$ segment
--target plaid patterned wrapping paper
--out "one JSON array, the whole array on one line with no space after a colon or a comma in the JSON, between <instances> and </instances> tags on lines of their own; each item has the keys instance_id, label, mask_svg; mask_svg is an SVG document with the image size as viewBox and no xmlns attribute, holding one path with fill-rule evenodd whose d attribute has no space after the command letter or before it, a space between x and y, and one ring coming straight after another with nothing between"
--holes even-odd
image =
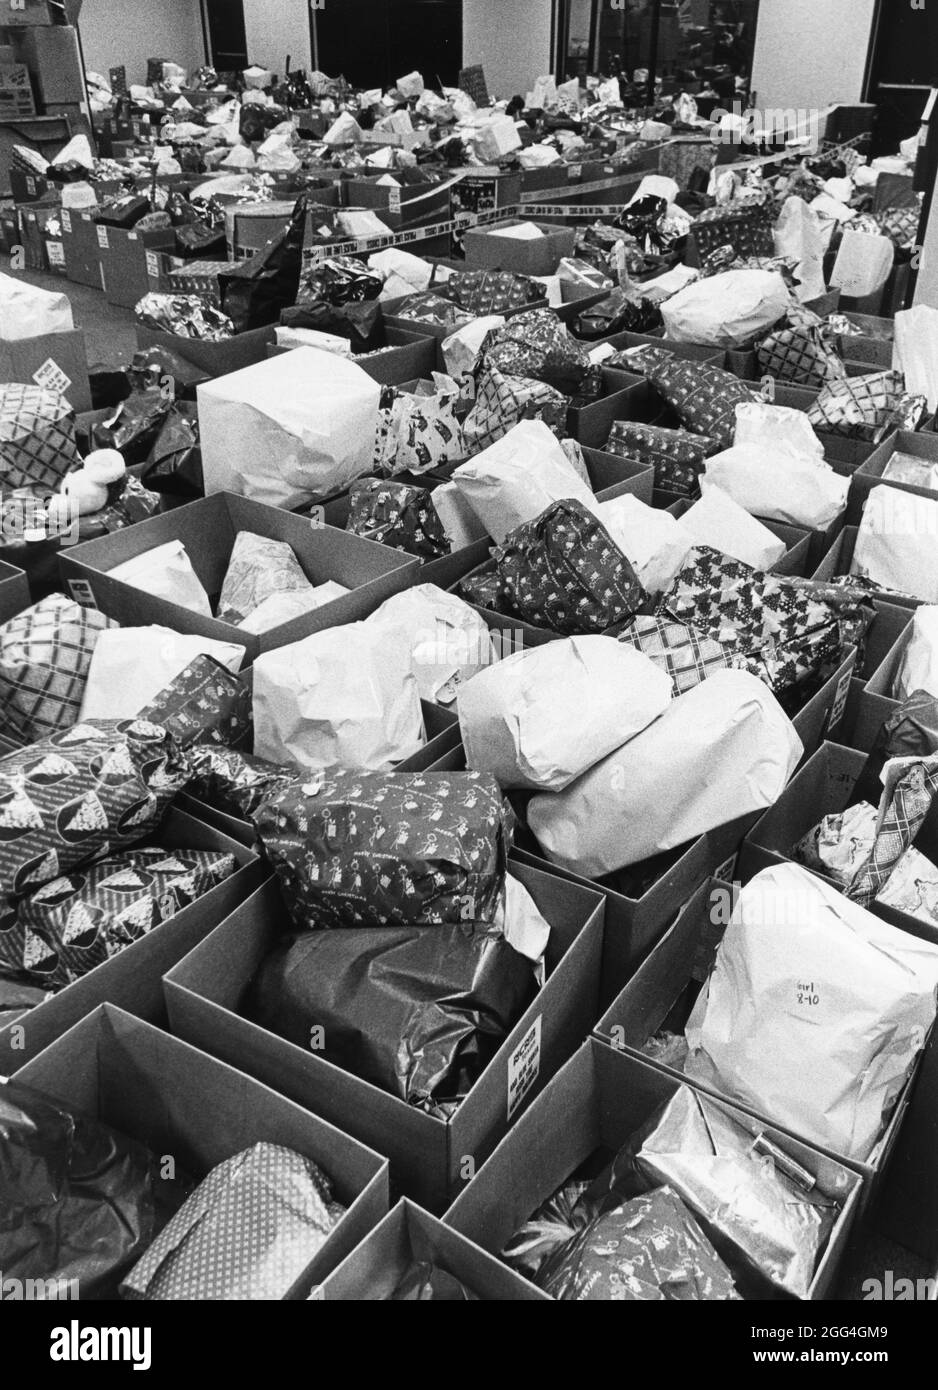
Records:
<instances>
[{"instance_id":1,"label":"plaid patterned wrapping paper","mask_svg":"<svg viewBox=\"0 0 938 1390\"><path fill-rule=\"evenodd\" d=\"M575 499L564 499L553 504L531 522L517 527L493 553L499 577L509 604L525 621L567 636L602 632L634 614L648 599L631 565L600 521Z\"/></svg>"},{"instance_id":2,"label":"plaid patterned wrapping paper","mask_svg":"<svg viewBox=\"0 0 938 1390\"><path fill-rule=\"evenodd\" d=\"M210 890L235 870L235 860L231 854L157 848L134 850L108 858L45 885L17 906L14 925L0 931L0 969L52 991L64 988L116 954Z\"/></svg>"},{"instance_id":3,"label":"plaid patterned wrapping paper","mask_svg":"<svg viewBox=\"0 0 938 1390\"><path fill-rule=\"evenodd\" d=\"M158 826L175 794L184 788L189 776L187 759L164 728L139 720L88 721L0 759L0 898L20 897L104 852L114 852L143 838Z\"/></svg>"},{"instance_id":4,"label":"plaid patterned wrapping paper","mask_svg":"<svg viewBox=\"0 0 938 1390\"><path fill-rule=\"evenodd\" d=\"M123 1299L151 1301L192 1300L279 1300L285 1298L347 1210L334 1200L331 1181L313 1161L285 1147L262 1141L217 1165L206 1177L123 1280L120 1291Z\"/></svg>"},{"instance_id":5,"label":"plaid patterned wrapping paper","mask_svg":"<svg viewBox=\"0 0 938 1390\"><path fill-rule=\"evenodd\" d=\"M897 412L903 411L903 402L913 398L904 397L904 378L900 372L884 371L832 382L824 386L807 412L808 420L815 429L850 438L875 441L889 428L901 428L893 422Z\"/></svg>"},{"instance_id":6,"label":"plaid patterned wrapping paper","mask_svg":"<svg viewBox=\"0 0 938 1390\"><path fill-rule=\"evenodd\" d=\"M713 440L721 449L731 447L734 441L736 421L735 412L737 404L750 403L760 398L757 391L729 372L711 365L679 359L654 349L645 356L647 378L669 405L673 407L688 430Z\"/></svg>"},{"instance_id":7,"label":"plaid patterned wrapping paper","mask_svg":"<svg viewBox=\"0 0 938 1390\"><path fill-rule=\"evenodd\" d=\"M768 682L766 668L761 659L736 651L731 643L723 643L689 626L659 618L638 616L618 637L618 641L630 644L666 671L672 679L675 696L688 692L718 669L743 669Z\"/></svg>"},{"instance_id":8,"label":"plaid patterned wrapping paper","mask_svg":"<svg viewBox=\"0 0 938 1390\"><path fill-rule=\"evenodd\" d=\"M597 396L601 387L601 369L590 364L587 348L570 334L565 326L549 308L517 315L502 326L492 329L483 342L480 351L479 360L482 365L506 375L531 379L543 382L568 396Z\"/></svg>"},{"instance_id":9,"label":"plaid patterned wrapping paper","mask_svg":"<svg viewBox=\"0 0 938 1390\"><path fill-rule=\"evenodd\" d=\"M604 449L614 455L653 463L655 472L654 486L691 498L699 495L699 479L704 470L707 457L718 451L719 445L714 440L702 435L629 421L615 421Z\"/></svg>"},{"instance_id":10,"label":"plaid patterned wrapping paper","mask_svg":"<svg viewBox=\"0 0 938 1390\"><path fill-rule=\"evenodd\" d=\"M516 424L525 419L541 419L561 439L565 436L569 400L564 394L540 381L503 374L490 365L483 368L477 386L475 403L463 426L464 435L469 456L482 451L501 438Z\"/></svg>"},{"instance_id":11,"label":"plaid patterned wrapping paper","mask_svg":"<svg viewBox=\"0 0 938 1390\"><path fill-rule=\"evenodd\" d=\"M846 367L817 328L789 327L769 335L758 347L757 356L761 372L781 380L811 387L819 387L829 382L846 378Z\"/></svg>"},{"instance_id":12,"label":"plaid patterned wrapping paper","mask_svg":"<svg viewBox=\"0 0 938 1390\"><path fill-rule=\"evenodd\" d=\"M257 833L280 884L284 901L297 929L492 921L500 899L506 871L509 833L499 787L490 776L470 772L409 774L339 773L316 781L298 782L260 806L254 817Z\"/></svg>"},{"instance_id":13,"label":"plaid patterned wrapping paper","mask_svg":"<svg viewBox=\"0 0 938 1390\"><path fill-rule=\"evenodd\" d=\"M352 533L425 559L438 558L450 552L450 545L432 501L432 494L429 490L377 479L364 479L353 483L350 492L350 509L347 530Z\"/></svg>"},{"instance_id":14,"label":"plaid patterned wrapping paper","mask_svg":"<svg viewBox=\"0 0 938 1390\"><path fill-rule=\"evenodd\" d=\"M74 418L68 402L57 392L19 383L0 384L0 482L7 488L33 486L54 492L65 475L81 465L74 429Z\"/></svg>"},{"instance_id":15,"label":"plaid patterned wrapping paper","mask_svg":"<svg viewBox=\"0 0 938 1390\"><path fill-rule=\"evenodd\" d=\"M507 311L535 305L546 300L546 286L525 276L505 271L480 270L454 273L446 282L446 290L456 304L476 317L501 314Z\"/></svg>"},{"instance_id":16,"label":"plaid patterned wrapping paper","mask_svg":"<svg viewBox=\"0 0 938 1390\"><path fill-rule=\"evenodd\" d=\"M887 764L885 771L885 787L879 814L878 827L870 858L857 874L847 891L847 897L867 908L884 887L905 852L911 847L931 808L938 789L938 756L908 764Z\"/></svg>"},{"instance_id":17,"label":"plaid patterned wrapping paper","mask_svg":"<svg viewBox=\"0 0 938 1390\"><path fill-rule=\"evenodd\" d=\"M92 655L100 632L116 625L97 610L83 607L60 594L51 595L0 626L0 727L7 738L24 745L71 726L78 719Z\"/></svg>"},{"instance_id":18,"label":"plaid patterned wrapping paper","mask_svg":"<svg viewBox=\"0 0 938 1390\"><path fill-rule=\"evenodd\" d=\"M466 447L461 424L455 412L460 400L459 386L448 378L439 377L437 389L431 394L422 395L404 391L394 386L384 386L381 396L374 457L374 471L380 475L393 475L405 471L421 473L438 466L462 462L466 456Z\"/></svg>"},{"instance_id":19,"label":"plaid patterned wrapping paper","mask_svg":"<svg viewBox=\"0 0 938 1390\"><path fill-rule=\"evenodd\" d=\"M288 543L244 531L236 535L219 599L217 616L219 620L237 624L250 616L259 605L274 594L309 590L312 586Z\"/></svg>"},{"instance_id":20,"label":"plaid patterned wrapping paper","mask_svg":"<svg viewBox=\"0 0 938 1390\"><path fill-rule=\"evenodd\" d=\"M235 749L251 737L253 727L251 690L239 678L214 659L204 654L193 660L139 715L140 720L163 726L181 748L188 748L197 743L212 743Z\"/></svg>"}]
</instances>

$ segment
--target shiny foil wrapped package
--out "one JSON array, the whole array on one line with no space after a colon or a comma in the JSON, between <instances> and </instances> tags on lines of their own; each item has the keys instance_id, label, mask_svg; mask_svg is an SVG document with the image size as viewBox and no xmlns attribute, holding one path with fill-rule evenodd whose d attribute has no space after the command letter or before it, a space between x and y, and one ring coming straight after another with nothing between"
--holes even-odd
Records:
<instances>
[{"instance_id":1,"label":"shiny foil wrapped package","mask_svg":"<svg viewBox=\"0 0 938 1390\"><path fill-rule=\"evenodd\" d=\"M136 316L141 325L181 337L212 342L224 341L234 336L235 330L231 319L217 309L207 300L195 295L174 295L162 293L151 293L144 296L135 307Z\"/></svg>"},{"instance_id":2,"label":"shiny foil wrapped package","mask_svg":"<svg viewBox=\"0 0 938 1390\"><path fill-rule=\"evenodd\" d=\"M243 531L236 535L219 599L217 617L224 622L239 623L248 618L263 602L274 594L308 591L312 586L290 546L285 542Z\"/></svg>"},{"instance_id":3,"label":"shiny foil wrapped package","mask_svg":"<svg viewBox=\"0 0 938 1390\"><path fill-rule=\"evenodd\" d=\"M299 781L262 805L255 814L255 826L297 929L493 921L498 906L506 872L509 832L499 790L493 778L475 773L362 773L340 772Z\"/></svg>"},{"instance_id":4,"label":"shiny foil wrapped package","mask_svg":"<svg viewBox=\"0 0 938 1390\"><path fill-rule=\"evenodd\" d=\"M209 1173L121 1283L121 1297L131 1300L162 1301L176 1300L225 1301L281 1300L291 1293L346 1211L334 1198L332 1181L312 1160L286 1147L262 1141L219 1164Z\"/></svg>"},{"instance_id":5,"label":"shiny foil wrapped package","mask_svg":"<svg viewBox=\"0 0 938 1390\"><path fill-rule=\"evenodd\" d=\"M259 805L294 784L301 775L296 767L270 763L247 753L211 744L196 744L188 751L192 776L186 787L187 793L226 814L243 819L249 818Z\"/></svg>"}]
</instances>

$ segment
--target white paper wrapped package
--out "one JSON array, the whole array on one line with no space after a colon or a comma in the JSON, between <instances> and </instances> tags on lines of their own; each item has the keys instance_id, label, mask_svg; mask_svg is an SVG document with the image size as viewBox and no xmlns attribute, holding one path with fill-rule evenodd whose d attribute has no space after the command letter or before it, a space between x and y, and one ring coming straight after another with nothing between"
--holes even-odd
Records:
<instances>
[{"instance_id":1,"label":"white paper wrapped package","mask_svg":"<svg viewBox=\"0 0 938 1390\"><path fill-rule=\"evenodd\" d=\"M479 351L489 332L504 325L506 319L499 315L489 315L475 319L443 340L441 346L446 371L460 386L461 398L465 403L475 399L475 383L473 371Z\"/></svg>"},{"instance_id":2,"label":"white paper wrapped package","mask_svg":"<svg viewBox=\"0 0 938 1390\"><path fill-rule=\"evenodd\" d=\"M863 512L855 546L851 572L867 578L886 591L917 597L929 604L938 604L938 501L888 486L877 486L869 494Z\"/></svg>"},{"instance_id":3,"label":"white paper wrapped package","mask_svg":"<svg viewBox=\"0 0 938 1390\"><path fill-rule=\"evenodd\" d=\"M197 387L205 493L227 490L285 509L295 508L347 485L369 470L377 428L380 386L355 363L317 349L301 347Z\"/></svg>"},{"instance_id":4,"label":"white paper wrapped package","mask_svg":"<svg viewBox=\"0 0 938 1390\"><path fill-rule=\"evenodd\" d=\"M762 571L769 571L786 553L786 544L754 518L720 487L711 484L697 501L680 518L681 530L690 535L693 546L706 546Z\"/></svg>"},{"instance_id":5,"label":"white paper wrapped package","mask_svg":"<svg viewBox=\"0 0 938 1390\"><path fill-rule=\"evenodd\" d=\"M9 342L48 334L71 331L74 327L70 302L66 294L42 289L22 282L10 276L0 273L0 341Z\"/></svg>"},{"instance_id":6,"label":"white paper wrapped package","mask_svg":"<svg viewBox=\"0 0 938 1390\"><path fill-rule=\"evenodd\" d=\"M745 671L717 671L695 688L673 700L662 716L558 795L535 795L528 805L528 823L548 859L567 870L596 879L680 845L723 824L772 805L780 795L804 752L796 731L765 684Z\"/></svg>"},{"instance_id":7,"label":"white paper wrapped package","mask_svg":"<svg viewBox=\"0 0 938 1390\"><path fill-rule=\"evenodd\" d=\"M577 498L592 508L595 500L591 489L578 477L558 440L542 421L526 420L516 425L492 445L457 468L451 477L496 543L501 544L510 531L540 515L551 503L568 498Z\"/></svg>"},{"instance_id":8,"label":"white paper wrapped package","mask_svg":"<svg viewBox=\"0 0 938 1390\"><path fill-rule=\"evenodd\" d=\"M938 309L925 304L918 304L913 307L896 313L894 323L894 338L892 368L903 372L907 391L911 394L926 395L930 412L938 410Z\"/></svg>"},{"instance_id":9,"label":"white paper wrapped package","mask_svg":"<svg viewBox=\"0 0 938 1390\"><path fill-rule=\"evenodd\" d=\"M182 541L175 540L150 549L118 565L109 571L109 577L143 590L152 596L166 600L206 616L212 616L209 598L197 576Z\"/></svg>"},{"instance_id":10,"label":"white paper wrapped package","mask_svg":"<svg viewBox=\"0 0 938 1390\"><path fill-rule=\"evenodd\" d=\"M844 295L858 298L871 295L884 286L891 272L895 256L895 247L891 239L885 236L861 232L845 228L830 279L831 286L841 289Z\"/></svg>"},{"instance_id":11,"label":"white paper wrapped package","mask_svg":"<svg viewBox=\"0 0 938 1390\"><path fill-rule=\"evenodd\" d=\"M726 348L739 346L773 325L784 316L790 305L789 293L780 273L759 270L732 270L692 283L661 305L666 337L672 341L700 343Z\"/></svg>"},{"instance_id":12,"label":"white paper wrapped package","mask_svg":"<svg viewBox=\"0 0 938 1390\"><path fill-rule=\"evenodd\" d=\"M825 1149L855 1160L869 1159L934 1020L938 982L938 947L884 923L800 866L786 863L759 873L741 892L708 981L693 1010L686 1029L690 1052L685 1070L690 1075Z\"/></svg>"},{"instance_id":13,"label":"white paper wrapped package","mask_svg":"<svg viewBox=\"0 0 938 1390\"><path fill-rule=\"evenodd\" d=\"M818 214L800 197L793 195L785 199L774 230L774 251L777 256L789 257L796 261L795 275L799 282L793 292L802 303L823 296L827 287L823 272L823 259L826 248L826 241Z\"/></svg>"},{"instance_id":14,"label":"white paper wrapped package","mask_svg":"<svg viewBox=\"0 0 938 1390\"><path fill-rule=\"evenodd\" d=\"M271 593L245 618L235 625L247 633L260 635L349 594L351 590L335 581L330 580L305 589Z\"/></svg>"},{"instance_id":15,"label":"white paper wrapped package","mask_svg":"<svg viewBox=\"0 0 938 1390\"><path fill-rule=\"evenodd\" d=\"M733 441L735 445L755 445L787 452L797 457L809 456L824 460L824 447L804 411L760 401L737 404L735 411L736 422Z\"/></svg>"},{"instance_id":16,"label":"white paper wrapped package","mask_svg":"<svg viewBox=\"0 0 938 1390\"><path fill-rule=\"evenodd\" d=\"M295 764L312 770L361 769L390 772L396 764L416 753L425 741L422 711L409 647L396 632L361 622L321 631L301 641L262 655L253 664L255 755L276 763Z\"/></svg>"},{"instance_id":17,"label":"white paper wrapped package","mask_svg":"<svg viewBox=\"0 0 938 1390\"><path fill-rule=\"evenodd\" d=\"M410 647L420 698L430 702L452 704L461 685L498 659L491 632L479 613L463 600L431 584L426 583L390 597L366 622L371 626L380 625L394 632L402 643Z\"/></svg>"},{"instance_id":18,"label":"white paper wrapped package","mask_svg":"<svg viewBox=\"0 0 938 1390\"><path fill-rule=\"evenodd\" d=\"M452 553L486 537L488 533L485 525L479 518L471 504L454 482L448 482L437 485L432 491L432 505L439 518Z\"/></svg>"},{"instance_id":19,"label":"white paper wrapped package","mask_svg":"<svg viewBox=\"0 0 938 1390\"><path fill-rule=\"evenodd\" d=\"M594 500L589 508L602 522L616 543L629 560L647 594L656 595L666 590L680 571L693 542L692 538L683 528L682 523L665 511L650 507L631 494L624 495L601 503Z\"/></svg>"},{"instance_id":20,"label":"white paper wrapped package","mask_svg":"<svg viewBox=\"0 0 938 1390\"><path fill-rule=\"evenodd\" d=\"M201 655L208 655L234 673L240 671L246 650L243 646L194 635L185 635L161 626L112 628L100 634L91 660L80 713L80 720L134 718L192 662Z\"/></svg>"},{"instance_id":21,"label":"white paper wrapped package","mask_svg":"<svg viewBox=\"0 0 938 1390\"><path fill-rule=\"evenodd\" d=\"M786 450L746 444L737 445L707 459L701 482L702 494L712 484L717 485L747 512L781 522L816 530L826 529L845 508L850 484L850 477L840 477L824 460L809 456L795 456Z\"/></svg>"},{"instance_id":22,"label":"white paper wrapped package","mask_svg":"<svg viewBox=\"0 0 938 1390\"><path fill-rule=\"evenodd\" d=\"M901 658L892 693L895 699L903 701L916 691L921 690L938 699L938 606L924 604L915 611L906 645Z\"/></svg>"},{"instance_id":23,"label":"white paper wrapped package","mask_svg":"<svg viewBox=\"0 0 938 1390\"><path fill-rule=\"evenodd\" d=\"M644 729L670 706L673 689L668 675L642 654L606 636L579 636L513 654L460 687L458 712L468 768L494 775L502 787L560 792L626 740Z\"/></svg>"}]
</instances>

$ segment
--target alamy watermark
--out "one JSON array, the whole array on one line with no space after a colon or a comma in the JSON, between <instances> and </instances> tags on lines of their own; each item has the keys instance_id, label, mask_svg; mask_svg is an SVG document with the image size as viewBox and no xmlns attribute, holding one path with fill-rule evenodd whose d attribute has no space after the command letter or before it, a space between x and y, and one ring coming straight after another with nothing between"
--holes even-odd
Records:
<instances>
[{"instance_id":1,"label":"alamy watermark","mask_svg":"<svg viewBox=\"0 0 938 1390\"><path fill-rule=\"evenodd\" d=\"M0 1269L0 1301L49 1301L80 1300L79 1279L47 1278L28 1278L6 1277Z\"/></svg>"}]
</instances>

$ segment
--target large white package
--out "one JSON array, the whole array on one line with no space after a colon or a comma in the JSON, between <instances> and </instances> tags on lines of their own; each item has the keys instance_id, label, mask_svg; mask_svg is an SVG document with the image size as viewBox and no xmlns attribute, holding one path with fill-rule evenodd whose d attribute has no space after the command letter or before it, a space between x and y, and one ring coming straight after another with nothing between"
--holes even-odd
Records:
<instances>
[{"instance_id":1,"label":"large white package","mask_svg":"<svg viewBox=\"0 0 938 1390\"><path fill-rule=\"evenodd\" d=\"M924 605L915 610L908 639L901 657L892 692L894 698L901 701L906 699L917 690L923 690L938 699L938 606Z\"/></svg>"},{"instance_id":2,"label":"large white package","mask_svg":"<svg viewBox=\"0 0 938 1390\"><path fill-rule=\"evenodd\" d=\"M194 635L182 634L161 626L110 628L100 634L91 659L79 719L133 719L192 662L202 655L210 656L233 673L239 672L246 650L244 646Z\"/></svg>"},{"instance_id":3,"label":"large white package","mask_svg":"<svg viewBox=\"0 0 938 1390\"><path fill-rule=\"evenodd\" d=\"M384 277L394 274L408 284L412 290L422 291L428 289L433 273L433 267L428 261L398 248L389 248L370 255L367 263L369 268L374 270Z\"/></svg>"},{"instance_id":4,"label":"large white package","mask_svg":"<svg viewBox=\"0 0 938 1390\"><path fill-rule=\"evenodd\" d=\"M646 174L626 204L627 207L649 196L661 198L669 205L673 204L681 190L679 184L672 178L658 174Z\"/></svg>"},{"instance_id":5,"label":"large white package","mask_svg":"<svg viewBox=\"0 0 938 1390\"><path fill-rule=\"evenodd\" d=\"M418 751L425 741L422 711L409 646L393 631L359 622L318 632L301 641L261 655L254 663L254 754L276 763L294 764L314 770L357 769L386 772Z\"/></svg>"},{"instance_id":6,"label":"large white package","mask_svg":"<svg viewBox=\"0 0 938 1390\"><path fill-rule=\"evenodd\" d=\"M707 831L775 803L802 757L803 747L794 728L766 684L746 671L716 671L707 680L672 701L662 716L558 795L536 795L528 805L528 823L549 860L587 878L599 878L691 840Z\"/></svg>"},{"instance_id":7,"label":"large white package","mask_svg":"<svg viewBox=\"0 0 938 1390\"><path fill-rule=\"evenodd\" d=\"M404 97L409 98L419 97L424 91L425 85L423 76L415 70L396 80L396 85L398 90Z\"/></svg>"},{"instance_id":8,"label":"large white package","mask_svg":"<svg viewBox=\"0 0 938 1390\"><path fill-rule=\"evenodd\" d=\"M501 544L510 531L536 517L555 501L575 497L589 506L594 506L594 494L576 473L557 438L542 421L524 419L495 443L457 468L452 475L453 480L497 544Z\"/></svg>"},{"instance_id":9,"label":"large white package","mask_svg":"<svg viewBox=\"0 0 938 1390\"><path fill-rule=\"evenodd\" d=\"M425 584L404 591L386 600L367 621L369 625L381 625L398 633L400 640L409 645L420 696L425 701L452 704L461 685L498 659L490 630L482 617L471 605L435 585Z\"/></svg>"},{"instance_id":10,"label":"large white package","mask_svg":"<svg viewBox=\"0 0 938 1390\"><path fill-rule=\"evenodd\" d=\"M356 364L328 352L302 347L198 386L198 401L205 493L226 490L290 510L348 484L368 470L372 462L381 387Z\"/></svg>"},{"instance_id":11,"label":"large white package","mask_svg":"<svg viewBox=\"0 0 938 1390\"><path fill-rule=\"evenodd\" d=\"M458 692L458 712L468 768L493 774L503 788L522 788L554 793L561 791L630 737L644 729L670 706L673 691L669 675L633 647L606 636L577 636L516 653L470 679Z\"/></svg>"},{"instance_id":12,"label":"large white package","mask_svg":"<svg viewBox=\"0 0 938 1390\"><path fill-rule=\"evenodd\" d=\"M850 572L868 578L878 586L891 592L913 596L929 604L938 604L938 501L889 486L877 486L869 492L858 531Z\"/></svg>"},{"instance_id":13,"label":"large white package","mask_svg":"<svg viewBox=\"0 0 938 1390\"><path fill-rule=\"evenodd\" d=\"M87 135L81 133L72 137L62 149L51 160L52 165L58 167L69 163L76 162L90 171L95 170L96 158Z\"/></svg>"},{"instance_id":14,"label":"large white package","mask_svg":"<svg viewBox=\"0 0 938 1390\"><path fill-rule=\"evenodd\" d=\"M733 348L773 325L784 316L790 305L789 293L781 274L760 270L734 270L715 275L689 285L661 304L666 337L673 341L711 344L718 347Z\"/></svg>"},{"instance_id":15,"label":"large white package","mask_svg":"<svg viewBox=\"0 0 938 1390\"><path fill-rule=\"evenodd\" d=\"M109 577L143 590L150 596L166 600L206 616L213 616L209 598L193 568L187 552L181 541L175 540L153 548L125 561L108 571Z\"/></svg>"},{"instance_id":16,"label":"large white package","mask_svg":"<svg viewBox=\"0 0 938 1390\"><path fill-rule=\"evenodd\" d=\"M352 358L351 345L348 339L319 330L278 326L275 330L277 345L292 349L305 346L332 353L345 358Z\"/></svg>"},{"instance_id":17,"label":"large white package","mask_svg":"<svg viewBox=\"0 0 938 1390\"><path fill-rule=\"evenodd\" d=\"M727 493L743 508L752 514L809 529L822 530L831 524L845 507L850 484L850 477L841 477L821 458L794 455L783 449L748 444L735 446L707 459L701 482L702 491L714 483Z\"/></svg>"},{"instance_id":18,"label":"large white package","mask_svg":"<svg viewBox=\"0 0 938 1390\"><path fill-rule=\"evenodd\" d=\"M897 312L894 320L893 369L903 372L908 393L926 395L930 411L938 411L938 309L925 304L918 304L911 308Z\"/></svg>"},{"instance_id":19,"label":"large white package","mask_svg":"<svg viewBox=\"0 0 938 1390\"><path fill-rule=\"evenodd\" d=\"M810 456L823 461L824 447L804 411L760 401L741 403L735 407L734 445L757 445L777 451L784 450L795 456Z\"/></svg>"},{"instance_id":20,"label":"large white package","mask_svg":"<svg viewBox=\"0 0 938 1390\"><path fill-rule=\"evenodd\" d=\"M41 289L4 274L0 274L0 341L13 341L48 334L71 331L74 327L70 302L66 294Z\"/></svg>"},{"instance_id":21,"label":"large white package","mask_svg":"<svg viewBox=\"0 0 938 1390\"><path fill-rule=\"evenodd\" d=\"M826 243L819 216L801 197L793 195L785 199L774 230L774 251L777 256L790 257L796 261L795 274L800 283L794 289L795 296L803 303L823 295L827 288L823 270L823 261Z\"/></svg>"},{"instance_id":22,"label":"large white package","mask_svg":"<svg viewBox=\"0 0 938 1390\"><path fill-rule=\"evenodd\" d=\"M515 121L504 114L486 115L478 120L474 134L474 142L479 159L487 163L494 163L515 150L521 148L522 142Z\"/></svg>"},{"instance_id":23,"label":"large white package","mask_svg":"<svg viewBox=\"0 0 938 1390\"><path fill-rule=\"evenodd\" d=\"M433 489L431 503L439 518L452 553L484 538L488 534L485 524L481 521L470 503L454 482L440 483Z\"/></svg>"},{"instance_id":24,"label":"large white package","mask_svg":"<svg viewBox=\"0 0 938 1390\"><path fill-rule=\"evenodd\" d=\"M784 864L759 873L742 889L707 983L685 1029L690 1049L686 1072L817 1144L854 1160L870 1157L935 1016L935 992L938 985L938 947L882 922L800 866Z\"/></svg>"},{"instance_id":25,"label":"large white package","mask_svg":"<svg viewBox=\"0 0 938 1390\"><path fill-rule=\"evenodd\" d=\"M830 285L841 289L842 294L853 297L861 297L872 294L883 287L891 272L895 256L895 245L889 237L856 231L846 228L843 232L840 246L830 277Z\"/></svg>"},{"instance_id":26,"label":"large white package","mask_svg":"<svg viewBox=\"0 0 938 1390\"><path fill-rule=\"evenodd\" d=\"M786 545L738 504L728 493L714 484L710 484L695 503L680 518L681 529L690 536L695 546L707 546L759 570L769 570L786 554Z\"/></svg>"},{"instance_id":27,"label":"large white package","mask_svg":"<svg viewBox=\"0 0 938 1390\"><path fill-rule=\"evenodd\" d=\"M650 507L630 493L604 502L592 502L590 509L599 518L630 562L647 594L654 595L664 592L682 568L685 559L694 542L689 532L685 531L682 520L677 520L666 511Z\"/></svg>"},{"instance_id":28,"label":"large white package","mask_svg":"<svg viewBox=\"0 0 938 1390\"><path fill-rule=\"evenodd\" d=\"M261 634L347 595L351 590L335 581L330 580L301 590L290 590L271 593L258 604L247 617L235 625L246 633Z\"/></svg>"},{"instance_id":29,"label":"large white package","mask_svg":"<svg viewBox=\"0 0 938 1390\"><path fill-rule=\"evenodd\" d=\"M331 145L338 145L350 143L361 143L363 137L361 128L358 123L350 113L346 111L340 114L322 138L324 143Z\"/></svg>"}]
</instances>

